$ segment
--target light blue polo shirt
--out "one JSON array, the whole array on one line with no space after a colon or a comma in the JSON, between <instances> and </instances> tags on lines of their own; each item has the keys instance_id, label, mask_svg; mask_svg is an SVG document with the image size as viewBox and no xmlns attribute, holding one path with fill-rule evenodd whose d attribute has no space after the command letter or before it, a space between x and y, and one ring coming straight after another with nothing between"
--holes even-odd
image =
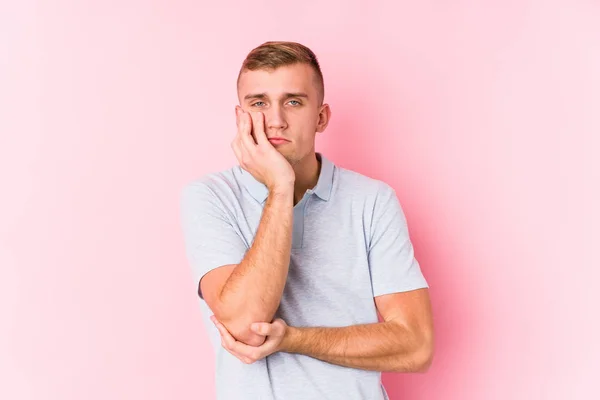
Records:
<instances>
[{"instance_id":1,"label":"light blue polo shirt","mask_svg":"<svg viewBox=\"0 0 600 400\"><path fill-rule=\"evenodd\" d=\"M292 326L338 327L378 322L374 296L429 287L414 256L405 217L394 190L386 183L337 166L320 153L315 154L322 163L318 182L294 207L293 237L288 276L277 315ZM216 362L216 391L218 400L375 400L388 399L380 373L335 365L302 354L275 353L252 364L245 364L221 347L219 333L208 317L213 314L203 299L199 299L204 321L215 350ZM181 218L186 250L196 287L204 274L222 265L239 263L252 243L269 190L239 166L224 171L211 173L185 185L181 198Z\"/></svg>"}]
</instances>

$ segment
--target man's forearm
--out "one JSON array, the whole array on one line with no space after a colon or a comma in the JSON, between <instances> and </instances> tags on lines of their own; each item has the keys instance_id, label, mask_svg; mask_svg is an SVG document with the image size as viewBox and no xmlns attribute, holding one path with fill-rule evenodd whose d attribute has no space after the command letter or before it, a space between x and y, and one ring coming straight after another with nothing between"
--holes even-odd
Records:
<instances>
[{"instance_id":1,"label":"man's forearm","mask_svg":"<svg viewBox=\"0 0 600 400\"><path fill-rule=\"evenodd\" d=\"M414 372L421 371L427 368L431 358L432 348L431 338L426 338L411 332L401 324L390 321L387 322L330 328L312 327L289 327L289 336L285 340L282 351L307 355L328 362L343 366L368 370L403 372Z\"/></svg>"},{"instance_id":2,"label":"man's forearm","mask_svg":"<svg viewBox=\"0 0 600 400\"><path fill-rule=\"evenodd\" d=\"M289 188L276 190L269 193L253 243L241 262L237 265L225 283L219 297L219 302L224 305L229 315L242 311L248 320L248 324L258 321L271 321L279 305L287 277L289 267L293 220L293 185Z\"/></svg>"}]
</instances>

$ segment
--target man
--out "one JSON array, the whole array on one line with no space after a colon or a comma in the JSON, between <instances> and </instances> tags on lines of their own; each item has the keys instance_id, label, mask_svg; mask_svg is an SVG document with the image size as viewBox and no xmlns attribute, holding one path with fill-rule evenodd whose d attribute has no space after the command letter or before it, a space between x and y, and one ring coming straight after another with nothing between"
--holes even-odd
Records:
<instances>
[{"instance_id":1,"label":"man","mask_svg":"<svg viewBox=\"0 0 600 400\"><path fill-rule=\"evenodd\" d=\"M316 57L312 51L301 44L288 42L267 42L251 51L242 65L238 79L237 134L231 145L240 165L224 171L208 174L186 185L182 193L181 216L187 255L191 265L212 342L216 350L216 387L218 399L304 400L311 399L388 399L381 381L381 371L422 372L428 369L433 355L433 329L427 283L415 258L404 214L393 189L385 183L335 165L322 154L315 152L315 134L325 130L331 117L330 106L324 103L323 77Z\"/></svg>"}]
</instances>

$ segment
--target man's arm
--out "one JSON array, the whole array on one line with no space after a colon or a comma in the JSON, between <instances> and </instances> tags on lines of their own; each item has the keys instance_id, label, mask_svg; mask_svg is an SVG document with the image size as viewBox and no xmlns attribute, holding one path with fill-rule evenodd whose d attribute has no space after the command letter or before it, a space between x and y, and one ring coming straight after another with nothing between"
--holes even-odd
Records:
<instances>
[{"instance_id":1,"label":"man's arm","mask_svg":"<svg viewBox=\"0 0 600 400\"><path fill-rule=\"evenodd\" d=\"M289 344L284 344L281 351L302 354L335 364L348 367L376 371L409 372L419 372L424 371L428 368L431 358L431 346L426 335L411 331L406 327L393 321L378 323L335 328L305 328L289 327L290 333Z\"/></svg>"},{"instance_id":2,"label":"man's arm","mask_svg":"<svg viewBox=\"0 0 600 400\"><path fill-rule=\"evenodd\" d=\"M377 371L412 372L423 370L427 364L427 356L424 351L418 352L419 346L414 337L403 327L394 323L374 323L376 324L360 325L338 328L289 328L298 336L294 341L295 345L283 350L287 352L304 354L334 364L354 368Z\"/></svg>"},{"instance_id":3,"label":"man's arm","mask_svg":"<svg viewBox=\"0 0 600 400\"><path fill-rule=\"evenodd\" d=\"M279 305L287 277L290 258L292 236L295 174L291 165L270 143L266 137L264 115L260 113L247 113L239 105L236 109L238 132L232 144L232 148L241 166L256 179L267 186L269 193L255 237L250 248L245 254L241 262L207 273L200 283L200 288L209 307L233 335L241 341L251 345L261 345L266 337L258 335L250 330L250 324L257 321L268 322L272 320Z\"/></svg>"},{"instance_id":4,"label":"man's arm","mask_svg":"<svg viewBox=\"0 0 600 400\"><path fill-rule=\"evenodd\" d=\"M293 219L293 186L270 192L252 245L240 263L235 266L228 277L224 277L217 272L220 268L210 272L201 280L201 289L207 303L216 316L227 328L235 338L247 344L256 346L264 343L265 337L250 331L251 323L259 321L271 321L279 305L287 277L290 255Z\"/></svg>"},{"instance_id":5,"label":"man's arm","mask_svg":"<svg viewBox=\"0 0 600 400\"><path fill-rule=\"evenodd\" d=\"M308 327L289 327L281 345L281 351L304 354L329 362L349 367L380 371L411 372L422 372L427 370L433 357L433 328L428 288L377 296L375 300L377 307L385 322L334 328Z\"/></svg>"},{"instance_id":6,"label":"man's arm","mask_svg":"<svg viewBox=\"0 0 600 400\"><path fill-rule=\"evenodd\" d=\"M258 334L267 336L265 343L258 347L250 346L235 339L215 316L211 317L221 335L224 348L245 363L252 363L278 351L302 354L342 366L368 370L398 372L427 372L432 360L434 349L433 326L428 292L426 288L374 297L377 307L385 322L341 327L290 327L279 317L271 323L253 323L251 329Z\"/></svg>"},{"instance_id":7,"label":"man's arm","mask_svg":"<svg viewBox=\"0 0 600 400\"><path fill-rule=\"evenodd\" d=\"M380 371L409 372L423 372L427 370L433 357L433 329L428 292L427 288L400 293L396 293L375 297L376 305L385 322L332 328L310 327L289 327L281 346L281 351L303 354L336 364L348 367Z\"/></svg>"},{"instance_id":8,"label":"man's arm","mask_svg":"<svg viewBox=\"0 0 600 400\"><path fill-rule=\"evenodd\" d=\"M290 327L279 317L271 323L253 323L250 328L256 333L267 336L265 343L258 347L250 346L235 339L215 316L211 317L221 335L224 348L245 363L252 363L279 351L306 355L343 366L369 370L399 372L426 372L431 363L434 349L433 328L428 289L424 288L410 291L377 296L375 302L385 322L332 328L312 327Z\"/></svg>"}]
</instances>

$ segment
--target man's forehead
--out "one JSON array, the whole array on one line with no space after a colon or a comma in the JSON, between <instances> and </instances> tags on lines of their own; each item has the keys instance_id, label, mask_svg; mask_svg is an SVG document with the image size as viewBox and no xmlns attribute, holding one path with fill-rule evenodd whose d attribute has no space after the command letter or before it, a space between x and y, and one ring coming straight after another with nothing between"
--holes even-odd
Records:
<instances>
[{"instance_id":1,"label":"man's forehead","mask_svg":"<svg viewBox=\"0 0 600 400\"><path fill-rule=\"evenodd\" d=\"M311 70L309 66L298 64L299 65L285 66L269 70L263 69L251 71L245 71L241 74L239 84L239 94L241 98L249 94L255 94L262 93L268 96L277 96L284 95L288 93L305 93L310 95L314 89L314 78Z\"/></svg>"}]
</instances>

